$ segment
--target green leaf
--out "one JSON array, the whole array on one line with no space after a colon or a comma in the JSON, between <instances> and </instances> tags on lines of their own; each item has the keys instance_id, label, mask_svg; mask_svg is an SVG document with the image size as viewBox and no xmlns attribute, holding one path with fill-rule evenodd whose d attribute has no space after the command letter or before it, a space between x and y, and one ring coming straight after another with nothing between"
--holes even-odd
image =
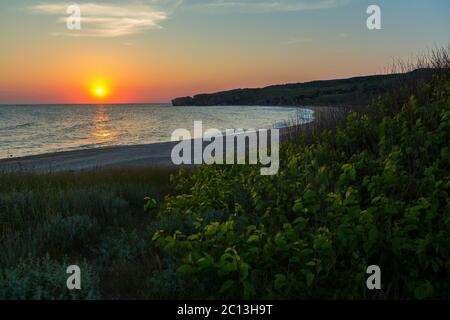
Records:
<instances>
[{"instance_id":1,"label":"green leaf","mask_svg":"<svg viewBox=\"0 0 450 320\"><path fill-rule=\"evenodd\" d=\"M280 247L282 247L286 246L286 242L285 238L282 233L277 233L277 235L276 235L274 240L276 245Z\"/></svg>"},{"instance_id":2,"label":"green leaf","mask_svg":"<svg viewBox=\"0 0 450 320\"><path fill-rule=\"evenodd\" d=\"M219 291L221 292L219 293L224 293L228 291L229 291L229 289L233 287L234 283L234 281L232 280L228 280L224 282L221 287Z\"/></svg>"},{"instance_id":3,"label":"green leaf","mask_svg":"<svg viewBox=\"0 0 450 320\"><path fill-rule=\"evenodd\" d=\"M193 234L187 237L187 240L191 241L195 241L199 239L199 235L197 234Z\"/></svg>"},{"instance_id":4,"label":"green leaf","mask_svg":"<svg viewBox=\"0 0 450 320\"><path fill-rule=\"evenodd\" d=\"M417 287L414 292L416 298L420 300L426 299L430 297L432 297L431 296L433 292L433 286L428 282L426 282Z\"/></svg>"},{"instance_id":5,"label":"green leaf","mask_svg":"<svg viewBox=\"0 0 450 320\"><path fill-rule=\"evenodd\" d=\"M157 231L156 231L152 237L152 241L155 241L160 238L160 237L164 232L164 230L159 230Z\"/></svg>"},{"instance_id":6,"label":"green leaf","mask_svg":"<svg viewBox=\"0 0 450 320\"><path fill-rule=\"evenodd\" d=\"M246 263L242 262L240 265L240 275L241 281L247 279L249 272L249 265Z\"/></svg>"},{"instance_id":7,"label":"green leaf","mask_svg":"<svg viewBox=\"0 0 450 320\"><path fill-rule=\"evenodd\" d=\"M146 197L143 199L147 201L145 205L144 206L144 210L148 212L149 211L155 209L157 206L157 201L154 199L150 197Z\"/></svg>"},{"instance_id":8,"label":"green leaf","mask_svg":"<svg viewBox=\"0 0 450 320\"><path fill-rule=\"evenodd\" d=\"M305 264L308 266L312 266L312 267L316 266L316 262L312 260L307 263Z\"/></svg>"},{"instance_id":9,"label":"green leaf","mask_svg":"<svg viewBox=\"0 0 450 320\"><path fill-rule=\"evenodd\" d=\"M203 257L199 259L198 259L197 263L199 266L199 267L203 269L211 267L214 263L214 261L210 255Z\"/></svg>"},{"instance_id":10,"label":"green leaf","mask_svg":"<svg viewBox=\"0 0 450 320\"><path fill-rule=\"evenodd\" d=\"M274 286L276 290L281 290L286 284L286 276L282 274L277 274L275 275Z\"/></svg>"},{"instance_id":11,"label":"green leaf","mask_svg":"<svg viewBox=\"0 0 450 320\"><path fill-rule=\"evenodd\" d=\"M294 211L292 212L298 213L302 212L303 208L303 206L302 199L299 199L295 200L292 210Z\"/></svg>"},{"instance_id":12,"label":"green leaf","mask_svg":"<svg viewBox=\"0 0 450 320\"><path fill-rule=\"evenodd\" d=\"M220 270L224 273L227 273L238 270L237 269L237 264L236 257L233 255L229 253L225 253L221 256L220 260L219 265Z\"/></svg>"},{"instance_id":13,"label":"green leaf","mask_svg":"<svg viewBox=\"0 0 450 320\"><path fill-rule=\"evenodd\" d=\"M248 238L247 243L258 242L259 242L259 236L257 235L252 235Z\"/></svg>"},{"instance_id":14,"label":"green leaf","mask_svg":"<svg viewBox=\"0 0 450 320\"><path fill-rule=\"evenodd\" d=\"M304 201L308 203L313 202L314 202L316 194L315 196L315 194L313 190L309 189L308 189L304 192L303 197Z\"/></svg>"},{"instance_id":15,"label":"green leaf","mask_svg":"<svg viewBox=\"0 0 450 320\"><path fill-rule=\"evenodd\" d=\"M194 270L194 269L191 265L185 264L183 265L181 265L177 270L178 273L184 274L188 274L193 272Z\"/></svg>"}]
</instances>

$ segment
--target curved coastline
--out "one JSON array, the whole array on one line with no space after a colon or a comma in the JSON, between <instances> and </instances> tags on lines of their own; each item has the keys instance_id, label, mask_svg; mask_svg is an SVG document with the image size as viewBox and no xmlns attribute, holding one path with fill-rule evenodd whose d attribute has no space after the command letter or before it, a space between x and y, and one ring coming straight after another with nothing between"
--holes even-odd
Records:
<instances>
[{"instance_id":1,"label":"curved coastline","mask_svg":"<svg viewBox=\"0 0 450 320\"><path fill-rule=\"evenodd\" d=\"M149 144L118 146L109 146L96 148L54 152L8 159L0 159L0 172L7 173L21 172L28 173L50 173L68 171L76 171L106 168L119 168L142 167L152 166L155 167L175 167L171 160L171 154L172 148L179 142L163 142ZM313 110L313 114L312 121L302 125L308 125L315 121L318 112L323 112L329 107L308 107L302 106L301 108ZM288 132L291 127L280 128L280 138L282 142L288 138Z\"/></svg>"}]
</instances>

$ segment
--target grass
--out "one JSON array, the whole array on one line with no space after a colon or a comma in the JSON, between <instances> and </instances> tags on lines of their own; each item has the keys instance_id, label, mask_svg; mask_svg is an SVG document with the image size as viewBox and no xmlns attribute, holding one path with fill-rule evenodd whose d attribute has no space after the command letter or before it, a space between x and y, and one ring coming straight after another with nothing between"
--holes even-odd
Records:
<instances>
[{"instance_id":1,"label":"grass","mask_svg":"<svg viewBox=\"0 0 450 320\"><path fill-rule=\"evenodd\" d=\"M105 286L97 288L98 296L107 298L124 297L142 297L136 290L138 286L136 282L142 280L139 275L145 276L148 267L155 263L144 253L149 244L149 228L153 217L143 211L146 195L162 201L165 196L173 191L173 186L170 182L170 176L174 171L170 169L139 168L125 170L113 169L74 173L61 173L41 175L35 174L0 174L0 265L3 272L21 264L42 266L42 259L48 264L66 262L72 264L85 264L93 268L98 278ZM32 286L38 287L39 279L35 278L36 282L25 288L22 297L32 298L35 294L35 290ZM59 297L71 297L68 291L63 288L65 281L59 283ZM11 292L7 292L3 298L8 298Z\"/></svg>"}]
</instances>

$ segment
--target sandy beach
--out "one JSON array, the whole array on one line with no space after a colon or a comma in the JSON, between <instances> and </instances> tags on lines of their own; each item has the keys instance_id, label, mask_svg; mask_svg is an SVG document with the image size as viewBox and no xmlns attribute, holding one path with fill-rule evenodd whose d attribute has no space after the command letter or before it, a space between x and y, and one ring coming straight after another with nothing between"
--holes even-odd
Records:
<instances>
[{"instance_id":1,"label":"sandy beach","mask_svg":"<svg viewBox=\"0 0 450 320\"><path fill-rule=\"evenodd\" d=\"M172 165L170 156L172 148L177 142L162 143L130 146L119 146L80 150L53 153L9 159L0 160L0 172L37 172L42 173L49 172L72 171L109 167L125 167L148 166L168 166Z\"/></svg>"},{"instance_id":2,"label":"sandy beach","mask_svg":"<svg viewBox=\"0 0 450 320\"><path fill-rule=\"evenodd\" d=\"M23 172L46 173L66 171L75 171L104 168L120 168L143 167L175 167L171 158L171 154L173 147L180 142L166 142L162 143L148 144L128 146L116 146L81 150L67 151L0 160L0 172ZM203 146L207 146L210 142L204 141ZM283 135L280 139L284 139Z\"/></svg>"}]
</instances>

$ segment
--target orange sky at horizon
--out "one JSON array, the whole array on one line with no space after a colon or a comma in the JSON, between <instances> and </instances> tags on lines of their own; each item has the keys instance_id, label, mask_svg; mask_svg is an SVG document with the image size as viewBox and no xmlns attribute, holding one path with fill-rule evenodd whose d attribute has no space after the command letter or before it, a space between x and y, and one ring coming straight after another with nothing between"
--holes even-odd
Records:
<instances>
[{"instance_id":1,"label":"orange sky at horizon","mask_svg":"<svg viewBox=\"0 0 450 320\"><path fill-rule=\"evenodd\" d=\"M38 102L51 103L128 103L167 102L176 97L206 92L212 92L243 87L260 87L275 84L316 80L367 74L357 69L366 64L364 60L353 59L351 69L340 63L336 67L322 62L322 68L317 68L317 62L311 64L309 68L304 65L296 66L280 59L272 62L270 69L265 68L268 58L263 57L251 59L247 56L226 57L219 60L206 56L202 57L202 64L193 65L188 58L176 61L167 57L150 54L146 56L144 49L127 54L121 50L115 50L113 46L102 50L82 51L67 45L55 51L51 46L38 48L30 44L39 63L35 63L26 56L17 55L15 59L19 62L2 65L2 73L9 75L0 81L0 88L10 90L23 98L24 104L34 96ZM93 87L99 87L108 87L108 94L103 97L99 97L92 93ZM322 53L311 54L311 57L302 59L304 61L319 60L331 60ZM221 67L232 64L234 68ZM23 53L32 49L25 47ZM293 68L298 68L298 72L293 73ZM18 66L25 71L18 72Z\"/></svg>"}]
</instances>

